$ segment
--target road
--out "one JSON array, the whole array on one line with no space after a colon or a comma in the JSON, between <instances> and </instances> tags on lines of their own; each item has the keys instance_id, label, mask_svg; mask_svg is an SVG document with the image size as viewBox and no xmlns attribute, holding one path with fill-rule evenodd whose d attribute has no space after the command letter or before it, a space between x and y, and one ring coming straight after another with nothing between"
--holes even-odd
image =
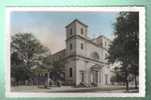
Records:
<instances>
[{"instance_id":1,"label":"road","mask_svg":"<svg viewBox=\"0 0 151 100\"><path fill-rule=\"evenodd\" d=\"M98 87L82 88L77 88L70 86L54 87L44 88L40 87L42 88L38 88L37 86L18 86L14 87L11 87L11 91L14 92L41 92L52 93L56 92L57 93L63 93L61 92L66 93L72 92L74 93L78 93L83 92L81 93L86 92L90 92L94 93L92 92L96 93L94 92L105 93L127 93L126 89L125 91L125 86L104 86ZM127 92L133 93L137 93L138 91L138 89L132 89Z\"/></svg>"}]
</instances>

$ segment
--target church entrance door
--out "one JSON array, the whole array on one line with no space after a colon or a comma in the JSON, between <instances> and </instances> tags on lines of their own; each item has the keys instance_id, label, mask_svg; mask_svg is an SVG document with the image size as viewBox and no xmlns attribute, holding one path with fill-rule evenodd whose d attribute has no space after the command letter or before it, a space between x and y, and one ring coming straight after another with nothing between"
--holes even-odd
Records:
<instances>
[{"instance_id":1,"label":"church entrance door","mask_svg":"<svg viewBox=\"0 0 151 100\"><path fill-rule=\"evenodd\" d=\"M91 83L93 83L97 85L98 85L98 71L93 70L91 73Z\"/></svg>"},{"instance_id":2,"label":"church entrance door","mask_svg":"<svg viewBox=\"0 0 151 100\"><path fill-rule=\"evenodd\" d=\"M91 68L91 83L93 83L97 86L99 83L99 73L101 69L101 66L96 64L97 65L93 65Z\"/></svg>"},{"instance_id":3,"label":"church entrance door","mask_svg":"<svg viewBox=\"0 0 151 100\"><path fill-rule=\"evenodd\" d=\"M84 71L80 71L80 77L82 84L85 80L84 81L85 76L85 72Z\"/></svg>"}]
</instances>

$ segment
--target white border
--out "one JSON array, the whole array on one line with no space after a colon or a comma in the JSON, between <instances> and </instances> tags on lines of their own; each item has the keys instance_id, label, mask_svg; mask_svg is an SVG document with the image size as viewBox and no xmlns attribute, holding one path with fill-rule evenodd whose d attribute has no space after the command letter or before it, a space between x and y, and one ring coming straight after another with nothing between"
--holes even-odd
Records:
<instances>
[{"instance_id":1,"label":"white border","mask_svg":"<svg viewBox=\"0 0 151 100\"><path fill-rule=\"evenodd\" d=\"M5 53L6 57L5 62L5 80L6 84L5 87L6 97L145 97L145 8L143 7L7 7L6 10L6 15L5 36ZM114 12L125 11L129 11L133 12L134 11L138 11L139 13L139 33L140 31L139 38L139 60L139 93L33 93L15 92L11 92L10 89L10 16L11 18L10 13L13 11L32 11L36 12L41 11L60 12L98 12Z\"/></svg>"}]
</instances>

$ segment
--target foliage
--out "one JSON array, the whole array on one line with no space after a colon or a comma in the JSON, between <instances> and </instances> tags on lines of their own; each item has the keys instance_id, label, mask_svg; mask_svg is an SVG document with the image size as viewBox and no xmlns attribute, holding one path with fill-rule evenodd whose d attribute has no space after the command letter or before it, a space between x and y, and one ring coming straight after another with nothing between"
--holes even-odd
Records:
<instances>
[{"instance_id":1,"label":"foliage","mask_svg":"<svg viewBox=\"0 0 151 100\"><path fill-rule=\"evenodd\" d=\"M124 71L121 70L123 69L119 67L115 67L113 71L114 74L111 78L112 83L113 82L117 82L122 83L126 81L124 78Z\"/></svg>"},{"instance_id":2,"label":"foliage","mask_svg":"<svg viewBox=\"0 0 151 100\"><path fill-rule=\"evenodd\" d=\"M65 66L65 62L63 60L61 61L54 61L53 64L53 68L51 70L51 74L52 74L51 78L56 81L56 80L60 80L64 81L64 73L65 75L64 70Z\"/></svg>"},{"instance_id":3,"label":"foliage","mask_svg":"<svg viewBox=\"0 0 151 100\"><path fill-rule=\"evenodd\" d=\"M49 55L49 50L40 43L32 34L28 33L19 33L12 36L11 45L11 77L15 78L17 82L18 81L23 81L28 79L32 77L33 76L32 69L35 67L39 66L43 66L43 59Z\"/></svg>"},{"instance_id":4,"label":"foliage","mask_svg":"<svg viewBox=\"0 0 151 100\"><path fill-rule=\"evenodd\" d=\"M124 74L127 86L127 90L128 88L128 80L127 80L129 73L131 73L135 75L138 75L138 70L139 52L139 13L137 12L121 12L117 18L115 25L114 23L115 30L115 34L114 32L115 37L113 41L113 42L110 47L109 52L110 55L108 57L110 63L114 63L120 61L118 62L122 62L122 67L121 69Z\"/></svg>"},{"instance_id":5,"label":"foliage","mask_svg":"<svg viewBox=\"0 0 151 100\"><path fill-rule=\"evenodd\" d=\"M110 62L114 63L116 61L128 62L132 64L138 65L138 51L139 53L138 45L139 47L138 33L139 29L138 31L139 24L138 19L138 12L134 12L130 13L126 12L122 12L117 19L117 22L113 25L115 25L115 38L109 50L110 56L108 57Z\"/></svg>"}]
</instances>

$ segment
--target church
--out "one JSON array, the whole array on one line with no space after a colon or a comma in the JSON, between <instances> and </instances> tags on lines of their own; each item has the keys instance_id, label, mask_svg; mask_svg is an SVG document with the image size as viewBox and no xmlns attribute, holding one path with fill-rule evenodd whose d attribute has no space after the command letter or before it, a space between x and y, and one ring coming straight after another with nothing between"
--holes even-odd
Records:
<instances>
[{"instance_id":1,"label":"church","mask_svg":"<svg viewBox=\"0 0 151 100\"><path fill-rule=\"evenodd\" d=\"M109 66L109 64L106 58L108 55L108 51L110 43L111 45L111 40L106 37L102 35L94 39L90 39L90 37L88 37L88 26L77 19L75 19L69 24L65 27L66 29L66 38L65 42L66 42L66 48L54 54L52 54L53 60L54 61L62 61L66 62L64 63L65 69L64 67L65 79L65 83L68 85L72 85L77 86L82 83L89 84L89 85L94 84L97 86L106 85L107 85L111 84L110 80L111 76L111 70Z\"/></svg>"}]
</instances>

